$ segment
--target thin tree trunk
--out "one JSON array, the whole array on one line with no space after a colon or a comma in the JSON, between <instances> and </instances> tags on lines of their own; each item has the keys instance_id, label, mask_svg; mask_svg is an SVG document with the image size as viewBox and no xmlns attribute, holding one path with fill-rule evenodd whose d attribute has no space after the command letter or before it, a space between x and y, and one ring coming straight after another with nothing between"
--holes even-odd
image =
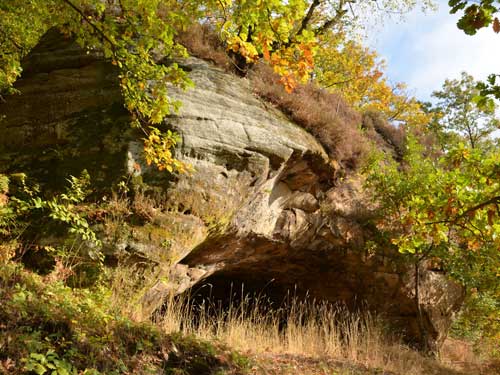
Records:
<instances>
[{"instance_id":1,"label":"thin tree trunk","mask_svg":"<svg viewBox=\"0 0 500 375\"><path fill-rule=\"evenodd\" d=\"M424 322L423 313L420 304L419 288L420 278L420 258L415 263L415 303L417 311L417 319L419 327L422 343L422 348L424 352L428 352L428 334Z\"/></svg>"}]
</instances>

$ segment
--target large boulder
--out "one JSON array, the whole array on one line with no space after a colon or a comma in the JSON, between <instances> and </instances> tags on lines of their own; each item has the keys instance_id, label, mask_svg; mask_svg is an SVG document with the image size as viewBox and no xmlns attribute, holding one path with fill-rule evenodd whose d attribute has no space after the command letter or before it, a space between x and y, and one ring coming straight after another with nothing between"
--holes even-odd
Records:
<instances>
[{"instance_id":1,"label":"large boulder","mask_svg":"<svg viewBox=\"0 0 500 375\"><path fill-rule=\"evenodd\" d=\"M444 341L453 313L463 301L462 288L447 280L443 272L420 265L419 303L428 336L424 338L420 333L415 295L415 268L392 249L372 251L378 232L369 219L373 209L359 176L341 170L337 161L330 160L319 142L277 110L254 95L249 81L233 76L201 60L191 58L181 62L195 84L195 88L185 92L172 87L169 92L183 103L181 110L165 119L162 127L176 130L182 139L175 156L193 166L193 173L172 177L145 164L140 136L130 129L118 87L115 68L103 61L98 53L87 53L52 30L25 61L23 76L16 85L22 95L10 97L1 105L0 173L26 172L48 189L59 190L69 174L77 175L86 167L96 184L96 197L107 195L120 180L136 181L143 196L160 198L162 205L145 214L150 219L128 223L119 231L97 226L109 256L123 250L162 267L169 276L169 282L159 281L143 298L144 305L151 311L160 306L168 293L182 293L196 285L211 283L215 298L227 298L231 284L242 283L248 292L263 291L273 300L279 302L289 290L321 300L341 301L354 308L370 309L387 317L413 342L436 348Z\"/></svg>"}]
</instances>

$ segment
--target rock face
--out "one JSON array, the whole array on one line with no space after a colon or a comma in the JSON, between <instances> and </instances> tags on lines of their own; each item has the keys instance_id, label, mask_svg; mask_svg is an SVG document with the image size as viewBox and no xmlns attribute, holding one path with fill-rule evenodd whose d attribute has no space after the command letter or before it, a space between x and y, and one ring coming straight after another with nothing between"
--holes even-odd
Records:
<instances>
[{"instance_id":1,"label":"rock face","mask_svg":"<svg viewBox=\"0 0 500 375\"><path fill-rule=\"evenodd\" d=\"M169 274L169 283L158 282L144 297L144 303L151 311L158 307L167 292L181 293L193 286L208 282L213 285L213 296L225 299L232 283L243 283L248 291L264 292L275 301L281 301L287 290L319 299L344 302L350 306L367 308L383 314L404 332L409 340L421 344L424 339L419 333L414 291L414 267L407 264L392 250L372 252L370 245L376 237L376 229L368 221L371 209L359 177L347 175L341 178L339 165L328 158L321 145L308 133L288 120L284 115L254 96L248 81L230 75L201 60L189 59L182 63L196 86L185 93L172 87L171 94L184 103L180 112L165 119L163 126L177 131L183 137L176 156L194 167L194 173L173 178L145 166L140 139L127 125L128 117L122 106L114 69L102 61L97 54L86 54L71 42L52 32L47 35L25 63L25 72L17 87L23 95L11 97L0 108L0 114L7 116L0 123L0 173L27 171L45 186L57 190L69 174L77 175L85 167L97 183L101 196L121 179L138 180L144 196L160 198L161 208L153 208L146 221L129 223L109 236L106 225L100 226L107 253L123 251L151 260ZM425 340L431 348L437 348L444 339L453 313L462 302L462 289L450 282L438 271L421 266L420 305L429 335Z\"/></svg>"},{"instance_id":2,"label":"rock face","mask_svg":"<svg viewBox=\"0 0 500 375\"><path fill-rule=\"evenodd\" d=\"M15 85L23 94L9 97L7 102L0 105L0 114L6 117L0 123L1 128L0 145L0 171L21 172L29 171L31 176L44 183L44 187L55 189L63 183L69 174L78 175L83 168L87 168L96 183L101 187L119 179L124 170L123 155L126 145L128 116L123 107L115 72L112 66L103 62L98 54L93 53L85 54L75 44L61 38L57 32L51 31L33 51L24 65L23 77Z\"/></svg>"}]
</instances>

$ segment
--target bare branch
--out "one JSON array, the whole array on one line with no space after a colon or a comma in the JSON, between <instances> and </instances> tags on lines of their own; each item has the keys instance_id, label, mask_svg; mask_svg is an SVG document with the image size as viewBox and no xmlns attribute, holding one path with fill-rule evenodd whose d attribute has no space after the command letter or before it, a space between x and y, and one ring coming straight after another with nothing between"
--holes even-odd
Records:
<instances>
[{"instance_id":1,"label":"bare branch","mask_svg":"<svg viewBox=\"0 0 500 375\"><path fill-rule=\"evenodd\" d=\"M314 0L309 8L307 13L305 17L302 20L301 25L297 32L296 31L295 35L299 35L306 29L310 22L315 10L320 4L320 0Z\"/></svg>"},{"instance_id":2,"label":"bare branch","mask_svg":"<svg viewBox=\"0 0 500 375\"><path fill-rule=\"evenodd\" d=\"M478 204L467 209L458 216L447 219L431 222L424 223L427 225L440 224L457 224L458 221L473 212L483 208L489 205L492 205L498 209L498 205L500 204L500 195L499 195Z\"/></svg>"}]
</instances>

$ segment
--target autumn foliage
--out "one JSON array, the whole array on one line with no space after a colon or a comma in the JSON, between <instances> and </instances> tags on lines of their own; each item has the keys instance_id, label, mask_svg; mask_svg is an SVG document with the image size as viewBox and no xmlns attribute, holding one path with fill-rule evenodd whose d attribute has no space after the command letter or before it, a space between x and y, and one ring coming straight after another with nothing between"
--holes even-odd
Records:
<instances>
[{"instance_id":1,"label":"autumn foliage","mask_svg":"<svg viewBox=\"0 0 500 375\"><path fill-rule=\"evenodd\" d=\"M385 63L374 50L365 47L357 41L351 40L341 33L337 34L330 34L322 37L315 61L315 79L320 86L336 93L340 93L352 107L363 112L369 111L380 113L389 121L411 127L421 127L426 125L432 117L423 110L420 103L406 91L406 85L402 83L390 84L385 73Z\"/></svg>"}]
</instances>

